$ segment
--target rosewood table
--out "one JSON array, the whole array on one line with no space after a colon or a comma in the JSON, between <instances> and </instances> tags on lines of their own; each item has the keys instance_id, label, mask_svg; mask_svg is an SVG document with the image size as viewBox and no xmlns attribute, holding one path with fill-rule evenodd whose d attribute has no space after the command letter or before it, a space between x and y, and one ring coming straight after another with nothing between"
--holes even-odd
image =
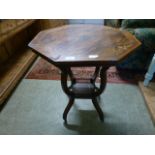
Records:
<instances>
[{"instance_id":1,"label":"rosewood table","mask_svg":"<svg viewBox=\"0 0 155 155\"><path fill-rule=\"evenodd\" d=\"M67 122L67 115L74 102L75 98L86 99L92 99L92 102L97 111L99 115L100 120L104 121L104 116L102 111L97 101L97 97L102 93L105 88L106 84L106 71L110 66L115 65L125 58L135 50L141 43L132 35L129 32L100 25L68 25L60 27L46 30L39 32L34 39L29 43L29 47L30 47L38 54L49 62L58 67L61 71L61 83L63 91L66 93L69 99L69 102L64 111L63 116L64 121ZM83 80L79 82L73 74L71 68L76 67L96 67L94 74L91 78ZM94 84L99 73L100 79L100 83L98 87ZM67 80L69 76L71 80L71 84L68 87Z\"/></svg>"}]
</instances>

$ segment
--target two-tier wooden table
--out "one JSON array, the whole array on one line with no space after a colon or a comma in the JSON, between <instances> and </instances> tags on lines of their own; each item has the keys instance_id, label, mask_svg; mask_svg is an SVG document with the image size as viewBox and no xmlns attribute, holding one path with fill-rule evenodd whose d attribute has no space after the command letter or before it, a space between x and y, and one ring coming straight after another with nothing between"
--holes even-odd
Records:
<instances>
[{"instance_id":1,"label":"two-tier wooden table","mask_svg":"<svg viewBox=\"0 0 155 155\"><path fill-rule=\"evenodd\" d=\"M62 88L69 98L69 102L63 114L63 119L67 122L67 115L70 109L74 102L74 98L92 99L93 104L97 111L101 120L104 121L104 116L102 111L97 101L97 97L102 93L105 88L106 84L106 71L110 66L115 65L125 58L134 51L134 49L138 47L140 43L135 37L128 32L117 29L112 28L101 25L67 25L61 27L45 30L38 33L34 39L29 43L29 47L30 47L38 54L49 62L58 67L61 71L61 82ZM77 81L72 72L71 67L87 67L85 66L96 67L93 77L89 79L85 79L81 82ZM100 84L98 88L95 84L98 73L100 76ZM71 85L68 87L67 80L68 75L71 80Z\"/></svg>"}]
</instances>

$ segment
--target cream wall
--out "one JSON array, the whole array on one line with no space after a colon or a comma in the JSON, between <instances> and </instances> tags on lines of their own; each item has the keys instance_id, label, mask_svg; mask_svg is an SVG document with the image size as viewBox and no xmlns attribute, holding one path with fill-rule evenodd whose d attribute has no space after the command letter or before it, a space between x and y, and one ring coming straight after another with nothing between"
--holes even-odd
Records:
<instances>
[{"instance_id":1,"label":"cream wall","mask_svg":"<svg viewBox=\"0 0 155 155\"><path fill-rule=\"evenodd\" d=\"M103 24L104 26L104 19L69 19L69 23L72 24Z\"/></svg>"}]
</instances>

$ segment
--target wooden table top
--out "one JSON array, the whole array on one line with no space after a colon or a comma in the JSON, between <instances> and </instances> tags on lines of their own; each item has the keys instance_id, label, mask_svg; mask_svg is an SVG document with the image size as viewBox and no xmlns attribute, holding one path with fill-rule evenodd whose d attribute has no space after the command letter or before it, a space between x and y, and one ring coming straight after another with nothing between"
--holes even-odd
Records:
<instances>
[{"instance_id":1,"label":"wooden table top","mask_svg":"<svg viewBox=\"0 0 155 155\"><path fill-rule=\"evenodd\" d=\"M42 31L36 35L36 37L29 43L29 47L30 47L41 56L50 62L56 65L82 65L99 65L110 64L112 65L117 63L128 56L131 52L141 44L133 35L126 31L122 31L118 29L108 27L101 25L85 25L79 24L81 25L68 25L56 28L54 28Z\"/></svg>"}]
</instances>

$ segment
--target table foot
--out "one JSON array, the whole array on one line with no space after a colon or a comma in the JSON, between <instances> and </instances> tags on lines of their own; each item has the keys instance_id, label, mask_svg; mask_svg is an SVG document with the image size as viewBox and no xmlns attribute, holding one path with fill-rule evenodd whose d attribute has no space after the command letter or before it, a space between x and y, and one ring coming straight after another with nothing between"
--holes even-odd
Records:
<instances>
[{"instance_id":1,"label":"table foot","mask_svg":"<svg viewBox=\"0 0 155 155\"><path fill-rule=\"evenodd\" d=\"M93 98L92 101L93 104L97 111L101 121L104 121L104 115L99 105L98 106L97 98Z\"/></svg>"},{"instance_id":2,"label":"table foot","mask_svg":"<svg viewBox=\"0 0 155 155\"><path fill-rule=\"evenodd\" d=\"M65 109L63 114L63 118L66 124L67 122L67 115L72 106L74 102L74 98L71 97L69 100L69 102Z\"/></svg>"}]
</instances>

